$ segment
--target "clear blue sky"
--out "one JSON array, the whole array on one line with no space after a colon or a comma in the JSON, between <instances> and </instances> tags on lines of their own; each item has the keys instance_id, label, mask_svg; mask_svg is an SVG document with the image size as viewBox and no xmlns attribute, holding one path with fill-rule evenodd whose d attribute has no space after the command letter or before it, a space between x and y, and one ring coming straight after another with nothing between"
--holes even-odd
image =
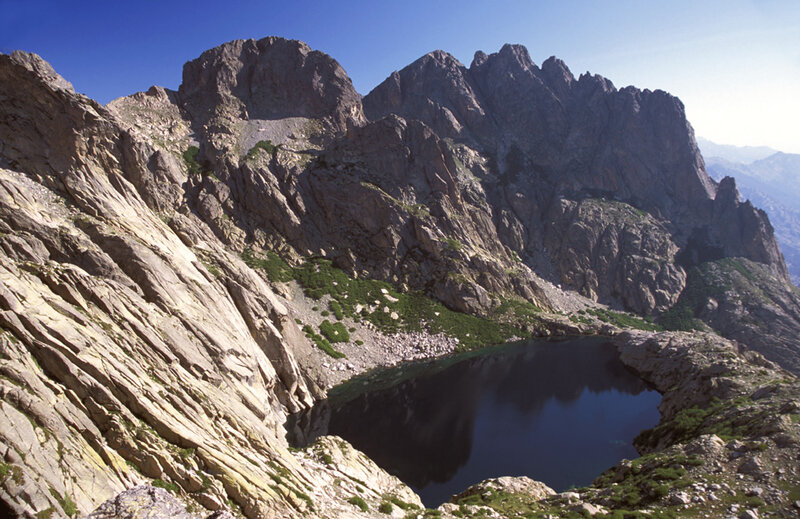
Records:
<instances>
[{"instance_id":1,"label":"clear blue sky","mask_svg":"<svg viewBox=\"0 0 800 519\"><path fill-rule=\"evenodd\" d=\"M697 133L719 143L765 145L800 154L800 0L636 1L538 1L534 0L454 1L260 1L86 1L0 0L0 52L21 49L36 52L50 62L77 90L103 102L157 85L178 88L183 63L198 56L202 51L230 40L275 35L302 40L336 58L349 73L358 91L365 94L391 73L433 49L445 49L468 66L476 49L494 53L506 42L524 43L537 65L553 54L563 59L576 75L586 71L607 76L619 87L631 84L641 88L664 89L682 98Z\"/></svg>"}]
</instances>

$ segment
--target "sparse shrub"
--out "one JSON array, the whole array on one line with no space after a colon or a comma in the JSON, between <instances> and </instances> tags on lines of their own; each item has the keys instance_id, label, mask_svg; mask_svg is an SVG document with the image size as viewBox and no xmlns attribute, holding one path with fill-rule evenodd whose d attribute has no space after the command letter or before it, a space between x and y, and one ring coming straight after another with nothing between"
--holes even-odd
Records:
<instances>
[{"instance_id":1,"label":"sparse shrub","mask_svg":"<svg viewBox=\"0 0 800 519\"><path fill-rule=\"evenodd\" d=\"M396 496L390 496L389 501L401 509L406 511L419 508L417 505L410 503L405 502Z\"/></svg>"},{"instance_id":2,"label":"sparse shrub","mask_svg":"<svg viewBox=\"0 0 800 519\"><path fill-rule=\"evenodd\" d=\"M454 238L449 237L444 240L446 250L459 251L463 248L463 246L460 241Z\"/></svg>"},{"instance_id":3,"label":"sparse shrub","mask_svg":"<svg viewBox=\"0 0 800 519\"><path fill-rule=\"evenodd\" d=\"M393 510L393 504L387 501L385 501L380 504L378 511L382 513L387 514L391 514Z\"/></svg>"},{"instance_id":4,"label":"sparse shrub","mask_svg":"<svg viewBox=\"0 0 800 519\"><path fill-rule=\"evenodd\" d=\"M199 175L203 173L203 169L197 160L199 149L197 146L190 146L184 151L183 155L183 159L186 165L188 170L191 175Z\"/></svg>"},{"instance_id":5,"label":"sparse shrub","mask_svg":"<svg viewBox=\"0 0 800 519\"><path fill-rule=\"evenodd\" d=\"M357 496L354 496L348 499L348 503L349 503L358 507L362 512L366 512L368 511L368 507L366 502L361 497Z\"/></svg>"},{"instance_id":6,"label":"sparse shrub","mask_svg":"<svg viewBox=\"0 0 800 519\"><path fill-rule=\"evenodd\" d=\"M329 304L330 309L333 313L337 320L342 320L344 317L344 313L341 305L337 300L332 300Z\"/></svg>"},{"instance_id":7,"label":"sparse shrub","mask_svg":"<svg viewBox=\"0 0 800 519\"><path fill-rule=\"evenodd\" d=\"M184 449L180 449L178 453L179 457L184 460L187 460L192 457L195 453L195 449L193 448L186 448Z\"/></svg>"},{"instance_id":8,"label":"sparse shrub","mask_svg":"<svg viewBox=\"0 0 800 519\"><path fill-rule=\"evenodd\" d=\"M323 336L328 339L328 341L333 343L338 342L349 342L350 338L349 334L345 326L341 322L332 323L325 319L320 325L320 331Z\"/></svg>"},{"instance_id":9,"label":"sparse shrub","mask_svg":"<svg viewBox=\"0 0 800 519\"><path fill-rule=\"evenodd\" d=\"M40 511L35 514L36 519L50 519L55 511L55 508L51 506L46 509Z\"/></svg>"},{"instance_id":10,"label":"sparse shrub","mask_svg":"<svg viewBox=\"0 0 800 519\"><path fill-rule=\"evenodd\" d=\"M152 481L152 486L164 489L176 494L180 493L180 488L176 484L171 482L167 482L159 478Z\"/></svg>"},{"instance_id":11,"label":"sparse shrub","mask_svg":"<svg viewBox=\"0 0 800 519\"><path fill-rule=\"evenodd\" d=\"M62 509L65 515L69 517L77 516L79 512L76 505L69 494L65 493L63 496L57 491L54 488L50 487L50 492Z\"/></svg>"},{"instance_id":12,"label":"sparse shrub","mask_svg":"<svg viewBox=\"0 0 800 519\"><path fill-rule=\"evenodd\" d=\"M0 483L4 482L10 476L18 486L24 483L24 476L21 468L15 465L0 462Z\"/></svg>"},{"instance_id":13,"label":"sparse shrub","mask_svg":"<svg viewBox=\"0 0 800 519\"><path fill-rule=\"evenodd\" d=\"M276 152L277 148L270 140L261 140L254 145L247 153L244 160L252 160L257 157L259 150L263 150L272 157L274 157Z\"/></svg>"},{"instance_id":14,"label":"sparse shrub","mask_svg":"<svg viewBox=\"0 0 800 519\"><path fill-rule=\"evenodd\" d=\"M313 329L308 325L304 325L303 331L309 339L311 339L317 346L320 349L330 356L337 359L340 358L346 358L345 354L333 348L328 340L320 335L315 333Z\"/></svg>"},{"instance_id":15,"label":"sparse shrub","mask_svg":"<svg viewBox=\"0 0 800 519\"><path fill-rule=\"evenodd\" d=\"M617 312L600 308L587 310L589 314L593 315L603 322L609 323L622 328L631 328L648 331L661 331L662 327L653 323L651 319L647 318L642 318L625 313Z\"/></svg>"}]
</instances>

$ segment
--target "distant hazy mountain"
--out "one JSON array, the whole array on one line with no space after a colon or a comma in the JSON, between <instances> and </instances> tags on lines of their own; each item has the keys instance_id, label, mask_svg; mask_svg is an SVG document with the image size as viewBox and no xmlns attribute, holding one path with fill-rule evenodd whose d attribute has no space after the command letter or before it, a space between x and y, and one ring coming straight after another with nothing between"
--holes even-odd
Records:
<instances>
[{"instance_id":1,"label":"distant hazy mountain","mask_svg":"<svg viewBox=\"0 0 800 519\"><path fill-rule=\"evenodd\" d=\"M756 206L765 210L768 214L785 259L791 278L796 285L800 285L800 182L800 155L776 152L765 158L746 164L708 155L703 150L708 174L717 181L729 175L735 178L741 195L749 200ZM742 148L712 144L718 150L755 150L761 148Z\"/></svg>"},{"instance_id":2,"label":"distant hazy mountain","mask_svg":"<svg viewBox=\"0 0 800 519\"><path fill-rule=\"evenodd\" d=\"M738 146L718 144L701 137L697 137L697 143L703 156L707 159L711 157L716 157L724 159L730 162L748 164L775 154L778 150L763 146Z\"/></svg>"}]
</instances>

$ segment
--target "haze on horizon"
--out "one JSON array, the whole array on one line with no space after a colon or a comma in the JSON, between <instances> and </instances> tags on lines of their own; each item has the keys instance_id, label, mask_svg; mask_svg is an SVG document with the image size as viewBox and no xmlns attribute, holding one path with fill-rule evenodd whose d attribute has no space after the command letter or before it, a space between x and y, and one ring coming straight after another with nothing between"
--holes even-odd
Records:
<instances>
[{"instance_id":1,"label":"haze on horizon","mask_svg":"<svg viewBox=\"0 0 800 519\"><path fill-rule=\"evenodd\" d=\"M793 0L715 0L703 2L680 0L667 5L629 0L616 1L613 7L588 0L555 3L525 0L486 2L442 1L431 4L415 1L387 3L358 0L346 4L320 1L276 2L231 1L221 4L209 0L125 3L89 1L67 3L54 0L0 0L0 51L24 50L38 53L81 92L103 103L158 84L175 90L180 83L183 63L226 41L273 35L302 40L338 60L364 95L395 71L434 49L446 50L468 66L476 49L494 53L505 43L525 44L537 65L553 54L563 60L576 76L587 71L605 76L616 85L665 90L681 99L697 135L721 144L768 146L785 152L800 153L800 3Z\"/></svg>"}]
</instances>

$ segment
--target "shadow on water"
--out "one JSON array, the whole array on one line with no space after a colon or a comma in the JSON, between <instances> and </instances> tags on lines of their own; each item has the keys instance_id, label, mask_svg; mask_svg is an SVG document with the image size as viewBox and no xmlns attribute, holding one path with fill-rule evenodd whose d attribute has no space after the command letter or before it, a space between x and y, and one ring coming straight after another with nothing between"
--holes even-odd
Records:
<instances>
[{"instance_id":1,"label":"shadow on water","mask_svg":"<svg viewBox=\"0 0 800 519\"><path fill-rule=\"evenodd\" d=\"M528 341L476 353L386 370L332 389L329 400L286 422L291 444L304 446L320 435L333 434L346 439L419 493L427 506L438 506L452 495L483 479L505 475L526 475L543 481L558 490L586 484L620 459L638 456L631 443L638 431L654 426L659 418L657 407L661 397L620 362L614 346L602 338L582 338L556 342Z\"/></svg>"}]
</instances>

